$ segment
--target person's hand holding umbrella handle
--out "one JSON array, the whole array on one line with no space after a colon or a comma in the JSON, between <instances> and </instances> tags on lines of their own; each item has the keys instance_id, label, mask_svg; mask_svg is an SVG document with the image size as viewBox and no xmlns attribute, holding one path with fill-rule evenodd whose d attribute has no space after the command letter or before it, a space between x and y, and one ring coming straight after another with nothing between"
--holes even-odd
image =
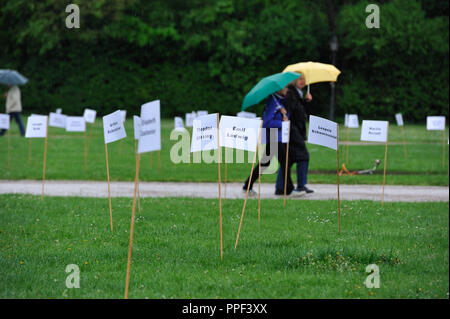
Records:
<instances>
[{"instance_id":1,"label":"person's hand holding umbrella handle","mask_svg":"<svg viewBox=\"0 0 450 319\"><path fill-rule=\"evenodd\" d=\"M312 99L312 95L308 92L307 94L306 92L305 98L307 102L310 102Z\"/></svg>"}]
</instances>

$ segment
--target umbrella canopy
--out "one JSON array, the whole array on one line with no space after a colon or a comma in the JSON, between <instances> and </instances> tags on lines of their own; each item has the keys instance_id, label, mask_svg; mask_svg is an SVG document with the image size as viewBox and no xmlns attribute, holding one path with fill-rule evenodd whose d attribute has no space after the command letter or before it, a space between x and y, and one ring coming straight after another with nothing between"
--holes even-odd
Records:
<instances>
[{"instance_id":1,"label":"umbrella canopy","mask_svg":"<svg viewBox=\"0 0 450 319\"><path fill-rule=\"evenodd\" d=\"M297 72L303 74L305 78L305 82L307 85L319 82L336 82L339 75L342 72L333 65L316 62L310 62L303 62L295 64L289 65L282 72Z\"/></svg>"},{"instance_id":2,"label":"umbrella canopy","mask_svg":"<svg viewBox=\"0 0 450 319\"><path fill-rule=\"evenodd\" d=\"M28 81L29 80L15 70L2 69L4 70L0 70L0 83L3 84L14 86L15 85L22 85L27 83Z\"/></svg>"},{"instance_id":3,"label":"umbrella canopy","mask_svg":"<svg viewBox=\"0 0 450 319\"><path fill-rule=\"evenodd\" d=\"M287 72L283 73L277 73L263 78L248 92L244 98L241 109L242 111L249 107L258 103L268 96L284 88L288 84L295 79L300 77L302 75L294 72Z\"/></svg>"}]
</instances>

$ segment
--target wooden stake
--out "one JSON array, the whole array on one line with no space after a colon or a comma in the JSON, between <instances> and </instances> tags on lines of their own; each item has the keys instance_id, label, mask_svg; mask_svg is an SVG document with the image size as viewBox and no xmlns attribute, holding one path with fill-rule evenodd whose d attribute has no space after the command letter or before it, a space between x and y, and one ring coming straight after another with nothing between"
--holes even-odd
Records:
<instances>
[{"instance_id":1,"label":"wooden stake","mask_svg":"<svg viewBox=\"0 0 450 319\"><path fill-rule=\"evenodd\" d=\"M224 198L226 201L227 185L227 164L228 158L227 153L227 149L228 148L224 147L225 153L225 173L224 190Z\"/></svg>"},{"instance_id":2,"label":"wooden stake","mask_svg":"<svg viewBox=\"0 0 450 319\"><path fill-rule=\"evenodd\" d=\"M245 209L248 197L249 188L250 186L250 182L252 178L253 171L256 160L256 154L258 146L260 143L261 134L262 126L262 121L261 124L258 138L258 142L256 146L255 152L252 165L251 172L248 185L247 188L246 195L242 212L240 223L236 240L235 245L235 250L236 250L239 238L241 228L243 220Z\"/></svg>"},{"instance_id":3,"label":"wooden stake","mask_svg":"<svg viewBox=\"0 0 450 319\"><path fill-rule=\"evenodd\" d=\"M48 119L47 117L46 131L45 144L44 149L44 153L43 170L43 178L42 189L41 200L43 200L44 196L44 189L45 177L46 163L47 153L48 135Z\"/></svg>"},{"instance_id":4,"label":"wooden stake","mask_svg":"<svg viewBox=\"0 0 450 319\"><path fill-rule=\"evenodd\" d=\"M140 201L140 196L139 183L139 179L138 181L138 187L137 191L138 203L138 211L141 212ZM137 155L138 157L137 149L138 145L137 147L137 141L139 140L135 139L135 157L137 162Z\"/></svg>"},{"instance_id":5,"label":"wooden stake","mask_svg":"<svg viewBox=\"0 0 450 319\"><path fill-rule=\"evenodd\" d=\"M218 172L219 202L219 209L220 239L220 250L221 260L223 260L223 242L222 223L222 215L221 194L221 172L220 168L221 156L220 137L219 130L219 113L217 113L217 130L218 160Z\"/></svg>"},{"instance_id":6,"label":"wooden stake","mask_svg":"<svg viewBox=\"0 0 450 319\"><path fill-rule=\"evenodd\" d=\"M111 232L113 231L112 212L111 200L110 185L109 167L108 154L107 144L105 142L106 165L107 171L107 175L108 193L109 202L110 220L110 224Z\"/></svg>"},{"instance_id":7,"label":"wooden stake","mask_svg":"<svg viewBox=\"0 0 450 319\"><path fill-rule=\"evenodd\" d=\"M135 215L136 201L136 195L139 176L139 168L140 156L139 154L137 155L136 166L135 182L134 189L133 203L132 210L131 225L130 234L130 238L128 255L127 266L126 281L125 294L124 299L128 299L129 282L130 276L131 261L132 253L133 238L134 228Z\"/></svg>"},{"instance_id":8,"label":"wooden stake","mask_svg":"<svg viewBox=\"0 0 450 319\"><path fill-rule=\"evenodd\" d=\"M389 123L388 122L387 129L386 137L385 150L385 155L384 166L383 179L382 196L382 204L384 207L384 191L386 175L386 170L387 156L388 138Z\"/></svg>"},{"instance_id":9,"label":"wooden stake","mask_svg":"<svg viewBox=\"0 0 450 319\"><path fill-rule=\"evenodd\" d=\"M401 127L401 128L403 140L404 152L405 159L407 159L407 153L405 141L404 128L403 124Z\"/></svg>"},{"instance_id":10,"label":"wooden stake","mask_svg":"<svg viewBox=\"0 0 450 319\"><path fill-rule=\"evenodd\" d=\"M259 171L258 186L258 221L260 221L260 215L261 207L260 203L261 185L261 148L262 148L261 144L259 144L258 149L259 168L258 171Z\"/></svg>"},{"instance_id":11,"label":"wooden stake","mask_svg":"<svg viewBox=\"0 0 450 319\"><path fill-rule=\"evenodd\" d=\"M340 170L339 163L339 126L337 123L337 189L338 207L338 223L339 233L341 232L341 228L340 211L340 190L339 171Z\"/></svg>"},{"instance_id":12,"label":"wooden stake","mask_svg":"<svg viewBox=\"0 0 450 319\"><path fill-rule=\"evenodd\" d=\"M345 156L346 154L345 163L348 167L348 161L349 145L349 128L347 125L346 132L346 149Z\"/></svg>"},{"instance_id":13,"label":"wooden stake","mask_svg":"<svg viewBox=\"0 0 450 319\"><path fill-rule=\"evenodd\" d=\"M30 167L31 163L31 155L32 147L31 149L32 144L32 140L33 139L29 138L28 151L28 164Z\"/></svg>"},{"instance_id":14,"label":"wooden stake","mask_svg":"<svg viewBox=\"0 0 450 319\"><path fill-rule=\"evenodd\" d=\"M160 154L160 150L158 150L158 173L161 174L161 165Z\"/></svg>"},{"instance_id":15,"label":"wooden stake","mask_svg":"<svg viewBox=\"0 0 450 319\"><path fill-rule=\"evenodd\" d=\"M10 129L6 130L8 131L7 138L8 142L7 140L8 145L7 156L8 157L7 160L7 166L9 170L10 168Z\"/></svg>"}]
</instances>

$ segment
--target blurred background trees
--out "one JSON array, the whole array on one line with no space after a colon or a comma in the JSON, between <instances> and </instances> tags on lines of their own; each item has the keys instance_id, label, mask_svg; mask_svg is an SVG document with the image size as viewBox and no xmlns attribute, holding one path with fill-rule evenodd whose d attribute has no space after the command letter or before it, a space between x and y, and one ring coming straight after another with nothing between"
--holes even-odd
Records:
<instances>
[{"instance_id":1,"label":"blurred background trees","mask_svg":"<svg viewBox=\"0 0 450 319\"><path fill-rule=\"evenodd\" d=\"M369 29L365 27L367 1L240 0L121 0L71 1L80 7L81 29L67 29L65 25L67 1L58 0L0 0L0 41L3 53L0 57L0 68L17 69L31 80L21 89L25 111L46 113L59 107L67 114L80 114L85 107L92 107L104 114L121 107L137 114L141 103L160 98L163 116L181 115L195 109L204 109L225 114L234 114L239 111L243 97L260 78L283 70L286 65L302 61L331 63L330 40L332 29L336 32L339 44L335 64L342 72L336 85L336 117L343 117L344 113L357 113L364 117L392 119L394 113L402 112L407 121L423 121L426 115L448 115L449 95L449 36L448 1L416 0L377 1L380 8L380 29ZM315 114L329 116L330 84L324 83L312 86ZM262 112L262 103L252 111Z\"/></svg>"}]
</instances>

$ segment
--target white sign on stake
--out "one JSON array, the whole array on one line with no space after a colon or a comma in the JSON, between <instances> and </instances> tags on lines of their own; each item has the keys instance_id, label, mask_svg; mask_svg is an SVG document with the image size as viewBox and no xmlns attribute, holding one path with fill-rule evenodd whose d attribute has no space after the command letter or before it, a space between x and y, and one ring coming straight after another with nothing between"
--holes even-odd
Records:
<instances>
[{"instance_id":1,"label":"white sign on stake","mask_svg":"<svg viewBox=\"0 0 450 319\"><path fill-rule=\"evenodd\" d=\"M445 130L445 123L446 119L445 116L427 116L427 130Z\"/></svg>"},{"instance_id":2,"label":"white sign on stake","mask_svg":"<svg viewBox=\"0 0 450 319\"><path fill-rule=\"evenodd\" d=\"M149 102L141 106L141 131L139 139L138 150L139 154L147 152L155 151L161 149L161 136L160 113L160 100Z\"/></svg>"},{"instance_id":3,"label":"white sign on stake","mask_svg":"<svg viewBox=\"0 0 450 319\"><path fill-rule=\"evenodd\" d=\"M186 127L192 127L193 125L193 123L194 117L192 113L186 113L185 117L186 121Z\"/></svg>"},{"instance_id":4,"label":"white sign on stake","mask_svg":"<svg viewBox=\"0 0 450 319\"><path fill-rule=\"evenodd\" d=\"M175 117L174 120L174 128L176 131L180 131L185 130L183 122L183 119L180 117Z\"/></svg>"},{"instance_id":5,"label":"white sign on stake","mask_svg":"<svg viewBox=\"0 0 450 319\"><path fill-rule=\"evenodd\" d=\"M361 137L361 141L387 142L388 121L373 121L363 120L362 122Z\"/></svg>"},{"instance_id":6,"label":"white sign on stake","mask_svg":"<svg viewBox=\"0 0 450 319\"><path fill-rule=\"evenodd\" d=\"M66 129L66 115L55 113L51 112L49 118L49 126L54 127Z\"/></svg>"},{"instance_id":7,"label":"white sign on stake","mask_svg":"<svg viewBox=\"0 0 450 319\"><path fill-rule=\"evenodd\" d=\"M197 116L198 117L208 115L208 111L204 110L200 110L196 112Z\"/></svg>"},{"instance_id":8,"label":"white sign on stake","mask_svg":"<svg viewBox=\"0 0 450 319\"><path fill-rule=\"evenodd\" d=\"M337 123L317 116L310 115L309 122L308 143L315 144L327 147L336 150L338 149L337 128Z\"/></svg>"},{"instance_id":9,"label":"white sign on stake","mask_svg":"<svg viewBox=\"0 0 450 319\"><path fill-rule=\"evenodd\" d=\"M8 114L0 114L0 129L4 129L9 130L10 124L9 126L10 120L10 115Z\"/></svg>"},{"instance_id":10,"label":"white sign on stake","mask_svg":"<svg viewBox=\"0 0 450 319\"><path fill-rule=\"evenodd\" d=\"M104 138L105 144L117 141L126 137L126 132L123 124L121 112L119 109L118 111L114 112L103 117Z\"/></svg>"},{"instance_id":11,"label":"white sign on stake","mask_svg":"<svg viewBox=\"0 0 450 319\"><path fill-rule=\"evenodd\" d=\"M210 150L214 150L218 148L217 139L217 114L210 114L199 117L193 121L193 130L191 146L191 152L205 151Z\"/></svg>"},{"instance_id":12,"label":"white sign on stake","mask_svg":"<svg viewBox=\"0 0 450 319\"><path fill-rule=\"evenodd\" d=\"M344 122L344 127L347 127L348 125L348 115L346 112Z\"/></svg>"},{"instance_id":13,"label":"white sign on stake","mask_svg":"<svg viewBox=\"0 0 450 319\"><path fill-rule=\"evenodd\" d=\"M402 115L401 113L396 113L398 114L395 114L396 121L398 126L402 126L404 125Z\"/></svg>"},{"instance_id":14,"label":"white sign on stake","mask_svg":"<svg viewBox=\"0 0 450 319\"><path fill-rule=\"evenodd\" d=\"M256 118L256 114L254 113L244 111L240 111L242 112L237 113L237 117L248 118Z\"/></svg>"},{"instance_id":15,"label":"white sign on stake","mask_svg":"<svg viewBox=\"0 0 450 319\"><path fill-rule=\"evenodd\" d=\"M348 121L347 126L350 128L358 128L359 126L359 124L358 115L354 114L349 114L348 117Z\"/></svg>"},{"instance_id":16,"label":"white sign on stake","mask_svg":"<svg viewBox=\"0 0 450 319\"><path fill-rule=\"evenodd\" d=\"M28 117L25 137L28 138L45 138L47 135L47 121L48 117L43 115L36 115Z\"/></svg>"},{"instance_id":17,"label":"white sign on stake","mask_svg":"<svg viewBox=\"0 0 450 319\"><path fill-rule=\"evenodd\" d=\"M259 134L261 127L261 120L250 119L246 118L230 116L221 116L219 127L220 133L221 146L225 147L238 149L250 151L255 152L257 146Z\"/></svg>"},{"instance_id":18,"label":"white sign on stake","mask_svg":"<svg viewBox=\"0 0 450 319\"><path fill-rule=\"evenodd\" d=\"M133 117L134 131L134 138L135 140L139 139L141 127L141 120L139 116L134 115Z\"/></svg>"},{"instance_id":19,"label":"white sign on stake","mask_svg":"<svg viewBox=\"0 0 450 319\"><path fill-rule=\"evenodd\" d=\"M281 133L282 137L282 143L288 143L289 141L289 135L290 125L290 121L282 121Z\"/></svg>"},{"instance_id":20,"label":"white sign on stake","mask_svg":"<svg viewBox=\"0 0 450 319\"><path fill-rule=\"evenodd\" d=\"M126 120L126 115L127 111L125 110L120 110L120 113L122 118L122 122L125 122Z\"/></svg>"},{"instance_id":21,"label":"white sign on stake","mask_svg":"<svg viewBox=\"0 0 450 319\"><path fill-rule=\"evenodd\" d=\"M83 116L84 118L87 123L94 123L96 118L96 111L91 109L85 108Z\"/></svg>"},{"instance_id":22,"label":"white sign on stake","mask_svg":"<svg viewBox=\"0 0 450 319\"><path fill-rule=\"evenodd\" d=\"M62 109L61 108L57 108L56 111L57 114L62 114Z\"/></svg>"},{"instance_id":23,"label":"white sign on stake","mask_svg":"<svg viewBox=\"0 0 450 319\"><path fill-rule=\"evenodd\" d=\"M86 129L86 123L84 117L72 116L67 116L66 119L66 131L69 132L84 132Z\"/></svg>"}]
</instances>

